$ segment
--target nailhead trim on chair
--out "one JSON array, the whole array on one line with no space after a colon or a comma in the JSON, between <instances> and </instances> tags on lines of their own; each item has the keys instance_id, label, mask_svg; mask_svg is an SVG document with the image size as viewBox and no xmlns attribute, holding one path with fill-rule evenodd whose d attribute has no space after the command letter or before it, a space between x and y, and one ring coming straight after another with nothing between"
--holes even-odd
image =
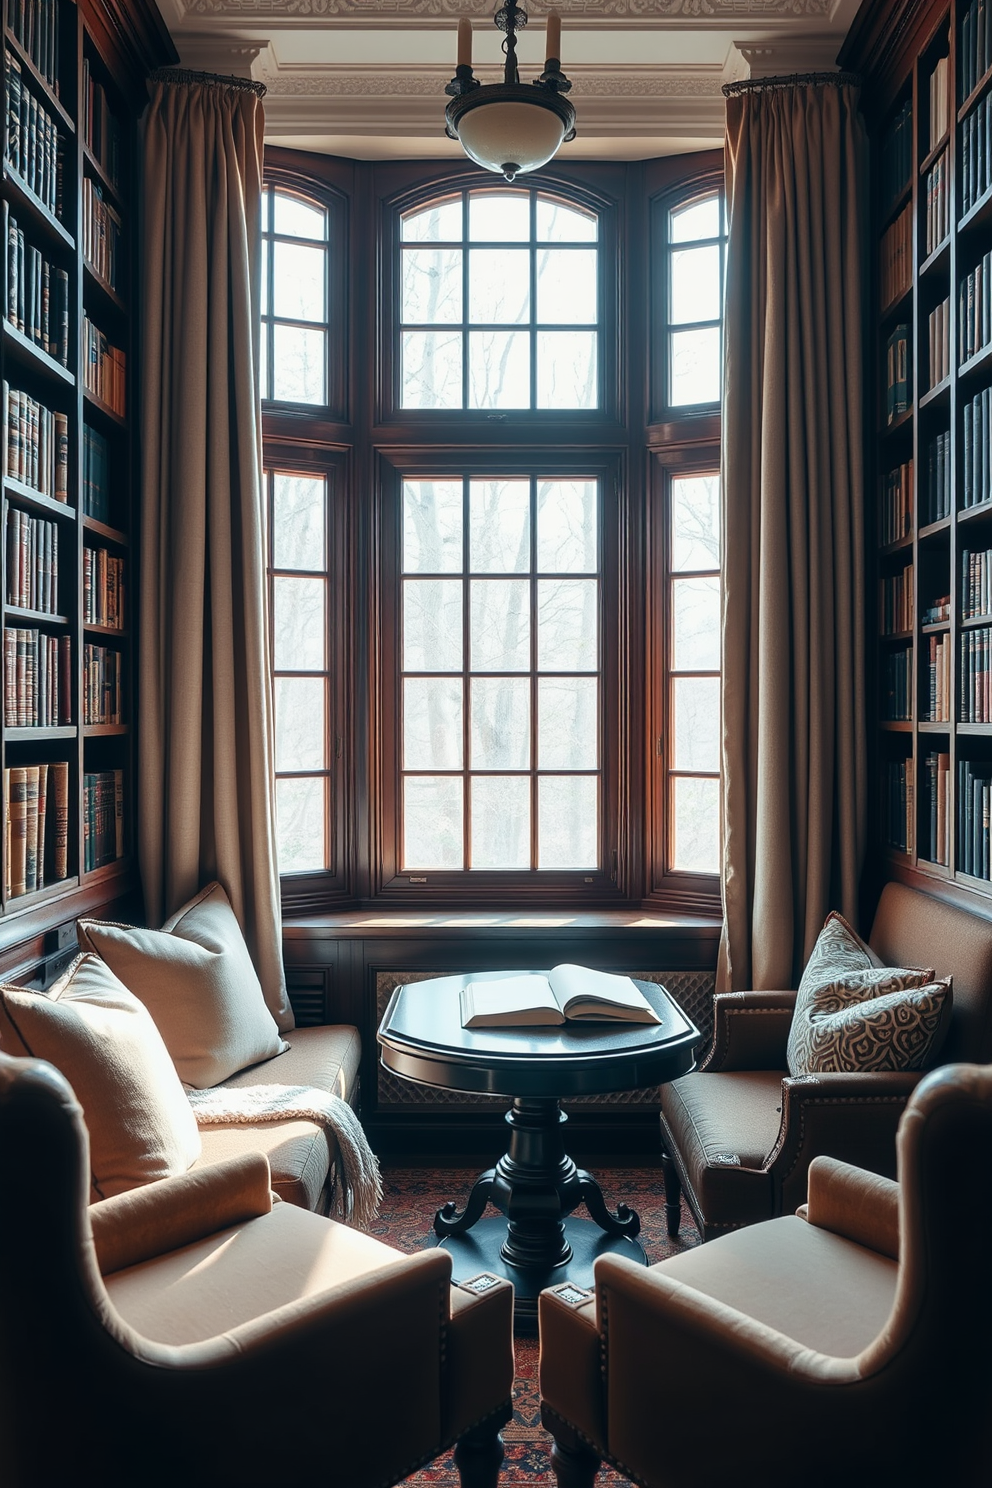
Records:
<instances>
[{"instance_id":1,"label":"nailhead trim on chair","mask_svg":"<svg viewBox=\"0 0 992 1488\"><path fill-rule=\"evenodd\" d=\"M781 1019L787 1010L783 1008L762 1007L758 1008L748 1007L735 1007L726 1010L727 1018L751 1017L766 1015L775 1016ZM713 1041L709 1050L698 1068L697 1073L705 1072L709 1064L717 1051L718 1043L718 1031L721 1025L721 1020L717 1019L715 1024ZM744 998L746 994L742 992L737 992L724 995Z\"/></svg>"},{"instance_id":2,"label":"nailhead trim on chair","mask_svg":"<svg viewBox=\"0 0 992 1488\"><path fill-rule=\"evenodd\" d=\"M805 1132L805 1111L807 1107L818 1106L860 1106L885 1104L906 1106L909 1096L887 1096L855 1097L848 1097L800 1102L799 1129L799 1140L796 1158L789 1170L783 1174L782 1182L787 1181L798 1165L803 1147ZM780 1139L767 1161L765 1171L769 1171L784 1143L780 1134Z\"/></svg>"}]
</instances>

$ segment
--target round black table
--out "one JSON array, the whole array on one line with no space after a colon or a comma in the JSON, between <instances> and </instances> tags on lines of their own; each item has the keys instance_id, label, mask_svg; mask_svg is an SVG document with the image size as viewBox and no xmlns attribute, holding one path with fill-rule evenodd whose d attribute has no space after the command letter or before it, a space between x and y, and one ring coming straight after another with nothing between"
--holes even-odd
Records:
<instances>
[{"instance_id":1,"label":"round black table","mask_svg":"<svg viewBox=\"0 0 992 1488\"><path fill-rule=\"evenodd\" d=\"M517 1331L529 1332L535 1329L539 1291L567 1280L584 1288L592 1285L594 1259L610 1251L647 1264L639 1242L640 1217L625 1204L610 1212L597 1182L565 1154L560 1099L642 1088L671 1080L692 1071L699 1032L662 987L649 982L636 982L661 1017L661 1024L573 1023L552 1027L463 1029L460 1022L459 992L469 982L492 981L521 972L470 973L397 986L387 1007L378 1034L383 1066L407 1080L441 1089L511 1097L509 1147L496 1166L479 1175L463 1211L450 1202L440 1208L433 1223L439 1244L451 1251L456 1281L485 1270L509 1278L515 1285ZM506 1219L481 1217L491 1202ZM571 1217L580 1202L586 1204L589 1220Z\"/></svg>"}]
</instances>

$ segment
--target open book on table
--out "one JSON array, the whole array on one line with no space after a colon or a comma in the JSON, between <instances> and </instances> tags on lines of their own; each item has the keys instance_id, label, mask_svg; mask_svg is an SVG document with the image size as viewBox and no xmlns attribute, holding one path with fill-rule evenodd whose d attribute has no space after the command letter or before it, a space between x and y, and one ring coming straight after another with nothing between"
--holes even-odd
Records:
<instances>
[{"instance_id":1,"label":"open book on table","mask_svg":"<svg viewBox=\"0 0 992 1488\"><path fill-rule=\"evenodd\" d=\"M588 1021L658 1023L662 1020L648 1000L629 977L613 975L571 964L557 965L549 974L526 974L489 981L470 982L460 993L461 1023L464 1028L539 1026L559 1025L569 1021Z\"/></svg>"}]
</instances>

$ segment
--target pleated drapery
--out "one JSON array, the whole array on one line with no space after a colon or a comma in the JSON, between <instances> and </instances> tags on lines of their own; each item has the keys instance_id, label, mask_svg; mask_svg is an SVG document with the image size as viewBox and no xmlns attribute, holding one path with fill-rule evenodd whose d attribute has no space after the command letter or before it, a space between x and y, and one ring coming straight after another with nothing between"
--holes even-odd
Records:
<instances>
[{"instance_id":1,"label":"pleated drapery","mask_svg":"<svg viewBox=\"0 0 992 1488\"><path fill-rule=\"evenodd\" d=\"M280 903L275 840L272 710L267 648L259 366L260 254L263 115L258 85L178 75L154 82L144 124L142 446L140 590L138 844L148 922L159 923L214 877L223 882L246 937L269 1006L283 1032L294 1025L282 968Z\"/></svg>"},{"instance_id":2,"label":"pleated drapery","mask_svg":"<svg viewBox=\"0 0 992 1488\"><path fill-rule=\"evenodd\" d=\"M724 927L717 984L728 990L793 988L829 909L838 909L855 923L866 834L866 730L864 688L863 308L862 247L864 145L855 80L832 74L728 86L727 191L729 222L722 466L724 553L723 631Z\"/></svg>"}]
</instances>

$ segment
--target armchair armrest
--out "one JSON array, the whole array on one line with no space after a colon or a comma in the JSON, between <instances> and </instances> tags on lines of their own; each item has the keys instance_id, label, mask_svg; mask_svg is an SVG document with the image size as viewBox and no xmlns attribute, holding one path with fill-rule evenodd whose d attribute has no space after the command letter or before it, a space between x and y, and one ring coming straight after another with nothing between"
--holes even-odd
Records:
<instances>
[{"instance_id":1,"label":"armchair armrest","mask_svg":"<svg viewBox=\"0 0 992 1488\"><path fill-rule=\"evenodd\" d=\"M826 1156L819 1156L809 1167L809 1196L803 1217L811 1224L833 1232L895 1260L899 1260L899 1184L892 1180Z\"/></svg>"},{"instance_id":2,"label":"armchair armrest","mask_svg":"<svg viewBox=\"0 0 992 1488\"><path fill-rule=\"evenodd\" d=\"M471 1282L451 1285L450 1310L445 1353L446 1386L444 1406L444 1435L448 1440L461 1435L492 1412L494 1401L511 1402L514 1373L513 1330L512 1322L514 1294L512 1284L504 1279L491 1278L494 1284L481 1293L473 1291Z\"/></svg>"},{"instance_id":3,"label":"armchair armrest","mask_svg":"<svg viewBox=\"0 0 992 1488\"><path fill-rule=\"evenodd\" d=\"M265 1155L248 1153L191 1170L176 1177L160 1180L92 1204L88 1210L99 1269L104 1276L184 1246L218 1231L270 1212L272 1203L269 1163Z\"/></svg>"},{"instance_id":4,"label":"armchair armrest","mask_svg":"<svg viewBox=\"0 0 992 1488\"><path fill-rule=\"evenodd\" d=\"M699 1067L708 1072L785 1069L787 1044L797 993L793 991L718 993L714 999L714 1033L712 1047Z\"/></svg>"}]
</instances>

